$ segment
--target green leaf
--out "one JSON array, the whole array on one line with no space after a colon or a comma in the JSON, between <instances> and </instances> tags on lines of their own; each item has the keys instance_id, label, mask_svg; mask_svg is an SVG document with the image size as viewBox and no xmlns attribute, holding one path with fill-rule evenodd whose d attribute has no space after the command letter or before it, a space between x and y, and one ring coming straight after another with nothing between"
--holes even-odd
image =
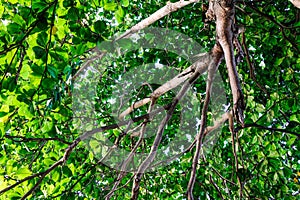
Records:
<instances>
[{"instance_id":1,"label":"green leaf","mask_svg":"<svg viewBox=\"0 0 300 200\"><path fill-rule=\"evenodd\" d=\"M127 7L129 6L129 0L121 0L121 2L122 6Z\"/></svg>"},{"instance_id":2,"label":"green leaf","mask_svg":"<svg viewBox=\"0 0 300 200\"><path fill-rule=\"evenodd\" d=\"M38 12L43 10L47 5L47 2L43 1L33 1L32 4L32 9L34 9L38 11Z\"/></svg>"},{"instance_id":3,"label":"green leaf","mask_svg":"<svg viewBox=\"0 0 300 200\"><path fill-rule=\"evenodd\" d=\"M111 3L105 3L104 5L104 9L108 11L115 11L117 6L118 6L117 3L113 2L109 2Z\"/></svg>"},{"instance_id":4,"label":"green leaf","mask_svg":"<svg viewBox=\"0 0 300 200\"><path fill-rule=\"evenodd\" d=\"M46 53L45 49L39 46L35 46L34 48L33 46L33 50L35 54L35 58L37 59L41 59L42 57L46 55Z\"/></svg>"},{"instance_id":5,"label":"green leaf","mask_svg":"<svg viewBox=\"0 0 300 200\"><path fill-rule=\"evenodd\" d=\"M72 177L72 172L69 168L69 167L65 165L62 167L63 175L68 177Z\"/></svg>"},{"instance_id":6,"label":"green leaf","mask_svg":"<svg viewBox=\"0 0 300 200\"><path fill-rule=\"evenodd\" d=\"M70 20L76 21L77 20L79 16L79 12L77 8L76 7L72 7L68 10L68 14L67 15Z\"/></svg>"},{"instance_id":7,"label":"green leaf","mask_svg":"<svg viewBox=\"0 0 300 200\"><path fill-rule=\"evenodd\" d=\"M283 58L277 58L274 64L276 66L282 65L281 64L285 58L286 57L281 57Z\"/></svg>"},{"instance_id":8,"label":"green leaf","mask_svg":"<svg viewBox=\"0 0 300 200\"><path fill-rule=\"evenodd\" d=\"M4 7L1 3L0 6L0 17L1 19L4 12Z\"/></svg>"},{"instance_id":9,"label":"green leaf","mask_svg":"<svg viewBox=\"0 0 300 200\"><path fill-rule=\"evenodd\" d=\"M46 133L50 131L53 127L53 122L48 120L46 120L42 125L42 129L41 129L43 133Z\"/></svg>"},{"instance_id":10,"label":"green leaf","mask_svg":"<svg viewBox=\"0 0 300 200\"><path fill-rule=\"evenodd\" d=\"M22 179L32 174L30 170L28 168L22 167L18 169L16 173L16 176L19 178L17 179Z\"/></svg>"},{"instance_id":11,"label":"green leaf","mask_svg":"<svg viewBox=\"0 0 300 200\"><path fill-rule=\"evenodd\" d=\"M118 10L115 11L115 16L118 22L121 23L125 14L125 13L121 6L118 6Z\"/></svg>"},{"instance_id":12,"label":"green leaf","mask_svg":"<svg viewBox=\"0 0 300 200\"><path fill-rule=\"evenodd\" d=\"M289 147L294 144L294 143L297 138L298 137L294 135L290 135L289 138L289 140L287 142L287 146L289 146Z\"/></svg>"},{"instance_id":13,"label":"green leaf","mask_svg":"<svg viewBox=\"0 0 300 200\"><path fill-rule=\"evenodd\" d=\"M42 32L38 34L37 40L37 44L44 47L46 46L48 38L48 34L46 32Z\"/></svg>"},{"instance_id":14,"label":"green leaf","mask_svg":"<svg viewBox=\"0 0 300 200\"><path fill-rule=\"evenodd\" d=\"M131 46L132 48L132 42L133 44L132 40L126 38L124 39L118 40L117 43L118 44L120 48L128 50L130 50Z\"/></svg>"},{"instance_id":15,"label":"green leaf","mask_svg":"<svg viewBox=\"0 0 300 200\"><path fill-rule=\"evenodd\" d=\"M52 174L53 181L58 182L60 180L61 176L61 174L57 171L59 170L55 170Z\"/></svg>"},{"instance_id":16,"label":"green leaf","mask_svg":"<svg viewBox=\"0 0 300 200\"><path fill-rule=\"evenodd\" d=\"M76 3L72 0L64 0L63 3L64 8L65 7L70 7L74 5L72 4Z\"/></svg>"},{"instance_id":17,"label":"green leaf","mask_svg":"<svg viewBox=\"0 0 300 200\"><path fill-rule=\"evenodd\" d=\"M18 111L18 114L21 116L25 116L27 118L31 119L33 116L29 109L27 105L25 104L26 105L21 106Z\"/></svg>"},{"instance_id":18,"label":"green leaf","mask_svg":"<svg viewBox=\"0 0 300 200\"><path fill-rule=\"evenodd\" d=\"M58 72L57 68L51 65L48 65L47 70L48 71L52 78L58 78Z\"/></svg>"},{"instance_id":19,"label":"green leaf","mask_svg":"<svg viewBox=\"0 0 300 200\"><path fill-rule=\"evenodd\" d=\"M10 23L9 25L8 23L7 29L8 33L12 34L10 35L15 35L19 33L21 29L22 29L20 25L16 23Z\"/></svg>"},{"instance_id":20,"label":"green leaf","mask_svg":"<svg viewBox=\"0 0 300 200\"><path fill-rule=\"evenodd\" d=\"M300 114L295 114L291 116L290 119L292 121L294 121L300 123Z\"/></svg>"},{"instance_id":21,"label":"green leaf","mask_svg":"<svg viewBox=\"0 0 300 200\"><path fill-rule=\"evenodd\" d=\"M104 30L105 32L107 25L106 27L106 23L104 21L100 20L96 21L94 24L94 28L97 33L103 33Z\"/></svg>"},{"instance_id":22,"label":"green leaf","mask_svg":"<svg viewBox=\"0 0 300 200\"><path fill-rule=\"evenodd\" d=\"M15 22L21 26L22 26L26 23L24 23L24 19L18 14L16 14L15 16L14 14L13 21ZM1 6L0 8L1 10Z\"/></svg>"}]
</instances>

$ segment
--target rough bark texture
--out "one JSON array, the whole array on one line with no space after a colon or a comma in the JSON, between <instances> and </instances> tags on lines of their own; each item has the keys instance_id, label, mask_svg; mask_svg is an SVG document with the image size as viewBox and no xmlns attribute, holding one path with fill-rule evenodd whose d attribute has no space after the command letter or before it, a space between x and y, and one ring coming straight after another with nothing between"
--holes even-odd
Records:
<instances>
[{"instance_id":1,"label":"rough bark texture","mask_svg":"<svg viewBox=\"0 0 300 200\"><path fill-rule=\"evenodd\" d=\"M196 179L197 167L201 152L203 137L204 139L204 131L206 124L207 113L208 105L210 98L209 96L214 75L213 71L217 69L223 57L225 58L230 84L231 89L233 97L233 109L232 109L235 120L243 126L244 122L243 112L245 108L244 98L242 92L238 75L236 68L236 61L240 60L241 52L242 51L237 37L239 32L236 27L234 23L234 5L235 1L231 0L210 0L209 4L209 8L206 14L208 19L216 21L216 44L210 53L212 53L214 68L212 69L209 68L209 76L207 80L206 97L204 106L202 110L201 123L201 127L199 132L197 136L196 151L193 159L192 168L187 190L187 198L190 200L194 200L193 194L193 190ZM237 47L238 56L235 56L234 51ZM233 123L231 120L231 130L233 133Z\"/></svg>"},{"instance_id":2,"label":"rough bark texture","mask_svg":"<svg viewBox=\"0 0 300 200\"><path fill-rule=\"evenodd\" d=\"M235 0L221 0L217 1L213 0L210 0L209 9L206 15L211 19L216 19L216 42L219 43L223 50L227 68L229 77L230 85L233 97L233 114L237 122L244 126L244 121L243 112L245 108L244 98L242 92L238 75L236 68L236 62L234 52L234 41L237 40L235 33L239 31L235 30L237 26L234 23L234 16L235 12L234 7Z\"/></svg>"}]
</instances>

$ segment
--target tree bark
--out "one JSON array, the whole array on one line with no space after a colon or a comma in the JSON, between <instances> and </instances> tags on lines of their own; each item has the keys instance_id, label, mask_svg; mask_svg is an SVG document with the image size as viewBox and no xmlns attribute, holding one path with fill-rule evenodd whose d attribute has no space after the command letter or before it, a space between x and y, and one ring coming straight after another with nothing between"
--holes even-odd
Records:
<instances>
[{"instance_id":1,"label":"tree bark","mask_svg":"<svg viewBox=\"0 0 300 200\"><path fill-rule=\"evenodd\" d=\"M219 43L223 50L226 64L232 93L233 97L233 114L237 122L244 126L244 121L243 112L245 108L244 96L241 89L240 82L237 71L235 58L234 51L234 40L237 40L236 35L237 27L234 23L234 17L235 11L234 7L235 1L233 0L221 0L217 1L213 0L210 0L209 5L209 9L207 13L208 17L216 20L216 42Z\"/></svg>"}]
</instances>

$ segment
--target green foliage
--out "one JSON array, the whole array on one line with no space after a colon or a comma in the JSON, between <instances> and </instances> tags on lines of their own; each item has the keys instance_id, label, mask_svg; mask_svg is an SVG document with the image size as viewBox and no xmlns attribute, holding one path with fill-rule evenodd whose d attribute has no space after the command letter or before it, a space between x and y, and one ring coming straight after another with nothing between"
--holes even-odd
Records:
<instances>
[{"instance_id":1,"label":"green foliage","mask_svg":"<svg viewBox=\"0 0 300 200\"><path fill-rule=\"evenodd\" d=\"M0 6L0 69L2 77L0 79L0 191L31 175L44 172L63 157L66 149L80 135L72 123L72 107L73 77L82 66L82 62L92 54L92 49L117 33L123 32L150 15L166 4L166 1L155 1L103 0L99 1L67 0L28 1L20 0L2 0ZM205 160L200 160L194 193L196 199L220 199L220 195L226 199L238 199L240 187L237 180L243 183L243 194L251 199L296 199L300 189L300 92L300 32L299 11L287 1L280 0L275 2L263 2L240 4L236 12L237 23L246 26L245 39L254 68L250 69L247 62L240 63L238 69L247 103L245 128L238 127L239 133L237 155L239 162L238 170L235 172L235 156L232 150L232 140L227 126L223 127L219 140ZM103 199L117 179L118 172L103 164L80 142L65 164L57 167L47 175L29 198L34 199ZM173 65L180 71L188 66L187 62L179 60L174 54L158 49L139 49L127 53L112 65L106 67L97 89L97 97L101 100L95 106L99 115L97 120L99 124L107 125L116 123L111 115L112 107L110 100L116 80L127 71L143 64L159 62L165 65ZM169 165L144 175L140 191L140 199L184 199L192 162L193 150L186 153ZM209 29L205 28L201 18L201 4L197 3L183 8L155 22L152 26L163 27L178 31L196 40L207 52L214 44L214 24L209 24ZM38 183L40 176L36 176L1 194L0 199L19 199ZM132 173L128 173L119 184L124 186L115 192L114 199L130 199ZM174 134L172 130L177 130L179 114L171 122L162 143L167 144ZM151 89L142 91L135 90L129 102L132 103L150 94ZM119 146L130 149L137 140L127 135ZM112 142L123 133L121 129L105 132ZM205 85L200 80L193 86L199 96L204 95ZM139 148L137 152L148 152L154 138L145 139L145 146ZM171 91L158 101L159 106L169 102L174 95ZM121 40L118 44L123 49L133 48L129 40ZM147 107L141 107L131 114L137 116L146 112ZM220 71L226 85L227 76L226 67L222 66ZM228 89L226 95L231 96Z\"/></svg>"}]
</instances>

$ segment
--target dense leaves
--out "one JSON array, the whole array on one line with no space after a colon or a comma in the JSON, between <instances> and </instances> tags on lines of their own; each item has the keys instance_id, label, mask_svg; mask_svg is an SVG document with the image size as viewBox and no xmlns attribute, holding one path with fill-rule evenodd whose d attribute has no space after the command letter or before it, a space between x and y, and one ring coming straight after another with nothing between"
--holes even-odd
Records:
<instances>
[{"instance_id":1,"label":"dense leaves","mask_svg":"<svg viewBox=\"0 0 300 200\"><path fill-rule=\"evenodd\" d=\"M80 135L72 123L73 112L72 107L73 78L77 71L83 66L83 62L93 54L97 46L111 37L127 30L165 5L167 1L140 1L116 0L82 1L60 0L46 1L2 0L0 6L0 69L1 73L0 84L0 150L0 199L20 199L34 187L29 199L104 199L117 179L118 172L103 164L99 160L83 143L79 143L65 163L56 167L39 182L44 172L63 157L66 149ZM237 1L236 14L236 23L245 26L246 32L240 36L245 54L244 61L237 65L247 106L245 113L245 127L236 127L238 137L233 141L226 123L216 144L206 158L202 158L199 164L194 192L195 197L202 199L234 199L240 197L240 190L245 199L299 199L300 183L300 55L300 11L287 1ZM114 119L111 115L113 106L111 102L115 81L123 74L143 64L154 63L175 67L180 72L189 65L173 53L158 49L139 49L127 53L105 68L97 89L97 97L101 100L95 106L98 113L97 123L104 125L115 124ZM139 199L184 199L194 150L192 149L170 164L153 172L146 173L142 179ZM153 27L163 27L178 31L199 42L207 52L214 44L214 23L207 24L203 22L201 3L195 3L174 12L152 24ZM114 192L114 199L130 199L133 173L127 173L121 181L120 188ZM168 143L177 129L179 116L175 112L175 117L170 123L162 143ZM225 85L228 104L231 100L226 68L223 64L219 70ZM205 82L199 79L193 87L199 98L205 94ZM131 149L137 139L127 136L119 143L120 147ZM141 91L137 89L133 93L132 103L150 94L151 89ZM105 132L112 142L125 130L120 128ZM149 152L153 137L144 140L144 145L139 147L138 152ZM169 103L174 94L170 91L158 101L159 106ZM147 107L142 107L132 113L132 117L144 114ZM118 44L125 48L131 48L130 43L123 40ZM21 180L20 184L9 188ZM236 170L236 157L239 162Z\"/></svg>"}]
</instances>

